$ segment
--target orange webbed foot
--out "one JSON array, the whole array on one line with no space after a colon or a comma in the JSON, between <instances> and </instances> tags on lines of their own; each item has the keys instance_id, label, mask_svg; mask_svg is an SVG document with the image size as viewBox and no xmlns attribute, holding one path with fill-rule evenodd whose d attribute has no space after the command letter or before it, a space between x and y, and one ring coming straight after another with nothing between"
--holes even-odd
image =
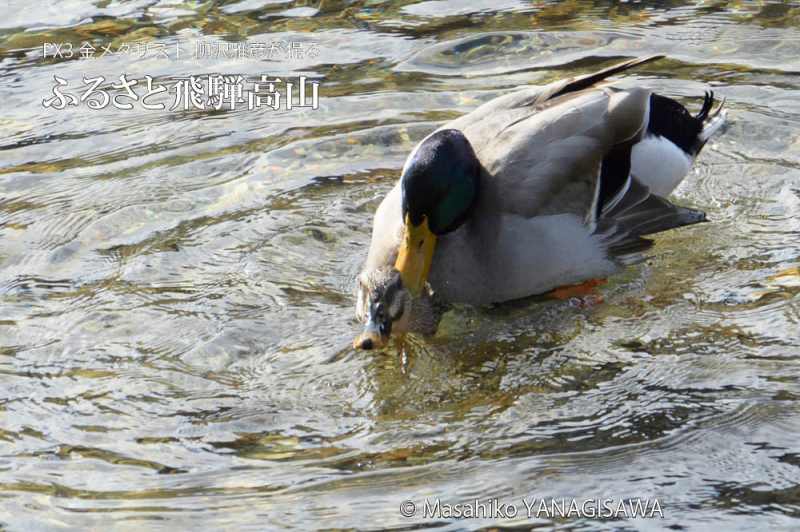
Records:
<instances>
[{"instance_id":1,"label":"orange webbed foot","mask_svg":"<svg viewBox=\"0 0 800 532\"><path fill-rule=\"evenodd\" d=\"M596 288L607 283L607 279L591 279L581 283L559 287L545 294L549 298L561 300L567 300L573 298L585 298L587 305L598 304L603 302L603 296L596 292Z\"/></svg>"}]
</instances>

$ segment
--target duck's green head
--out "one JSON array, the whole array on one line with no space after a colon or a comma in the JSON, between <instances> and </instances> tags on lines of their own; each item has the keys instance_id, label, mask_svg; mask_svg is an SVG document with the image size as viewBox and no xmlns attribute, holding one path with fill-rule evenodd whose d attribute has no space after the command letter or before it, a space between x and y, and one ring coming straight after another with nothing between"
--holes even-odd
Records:
<instances>
[{"instance_id":1,"label":"duck's green head","mask_svg":"<svg viewBox=\"0 0 800 532\"><path fill-rule=\"evenodd\" d=\"M463 224L472 213L478 197L481 167L473 149L463 133L454 129L439 130L425 138L410 155L403 169L401 177L402 209L404 224L404 234L395 266L400 273L403 283L415 296L419 294L427 278L435 248L437 237L453 231Z\"/></svg>"}]
</instances>

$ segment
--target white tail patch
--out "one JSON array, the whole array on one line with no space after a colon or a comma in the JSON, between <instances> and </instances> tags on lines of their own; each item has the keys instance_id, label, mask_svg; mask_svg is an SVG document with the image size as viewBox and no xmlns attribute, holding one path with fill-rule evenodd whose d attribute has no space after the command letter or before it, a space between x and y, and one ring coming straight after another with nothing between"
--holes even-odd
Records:
<instances>
[{"instance_id":1,"label":"white tail patch","mask_svg":"<svg viewBox=\"0 0 800 532\"><path fill-rule=\"evenodd\" d=\"M649 134L633 146L631 156L631 173L655 195L666 197L676 188L689 172L692 162L692 158L678 146L666 138L661 136Z\"/></svg>"}]
</instances>

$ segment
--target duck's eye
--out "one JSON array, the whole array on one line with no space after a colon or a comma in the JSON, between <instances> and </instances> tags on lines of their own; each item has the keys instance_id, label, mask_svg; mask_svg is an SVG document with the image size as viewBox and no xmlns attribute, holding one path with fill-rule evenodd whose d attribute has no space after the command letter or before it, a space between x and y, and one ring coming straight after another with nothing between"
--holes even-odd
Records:
<instances>
[{"instance_id":1,"label":"duck's eye","mask_svg":"<svg viewBox=\"0 0 800 532\"><path fill-rule=\"evenodd\" d=\"M381 335L388 336L391 331L391 321L386 313L386 308L383 302L379 302L373 306L373 319L377 324Z\"/></svg>"}]
</instances>

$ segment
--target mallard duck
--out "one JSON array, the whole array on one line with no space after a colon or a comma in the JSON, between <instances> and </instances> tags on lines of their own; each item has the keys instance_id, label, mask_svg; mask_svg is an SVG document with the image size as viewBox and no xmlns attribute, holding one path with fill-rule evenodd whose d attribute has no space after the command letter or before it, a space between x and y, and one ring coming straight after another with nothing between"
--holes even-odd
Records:
<instances>
[{"instance_id":1,"label":"mallard duck","mask_svg":"<svg viewBox=\"0 0 800 532\"><path fill-rule=\"evenodd\" d=\"M653 242L643 236L704 221L704 212L674 205L665 199L684 178L704 144L724 124L723 100L716 108L713 93L706 92L701 110L693 117L681 103L643 88L617 88L603 81L610 76L663 56L630 60L592 74L556 82L540 87L526 87L488 102L428 135L411 152L395 185L376 209L369 252L356 284L356 316L366 326L353 345L361 350L383 347L392 335L435 332L440 315L438 302L484 305L545 293L559 287L608 277L626 265L640 260Z\"/></svg>"}]
</instances>

